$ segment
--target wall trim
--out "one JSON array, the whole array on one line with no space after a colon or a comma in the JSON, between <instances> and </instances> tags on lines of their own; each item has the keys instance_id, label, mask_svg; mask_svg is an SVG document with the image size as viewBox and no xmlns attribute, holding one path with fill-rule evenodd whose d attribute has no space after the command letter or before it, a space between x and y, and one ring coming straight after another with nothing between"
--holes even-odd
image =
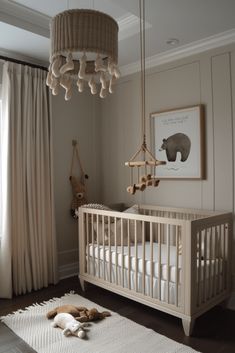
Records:
<instances>
[{"instance_id":1,"label":"wall trim","mask_svg":"<svg viewBox=\"0 0 235 353\"><path fill-rule=\"evenodd\" d=\"M231 29L233 30L226 31L216 35L208 37L204 39L190 43L191 44L184 45L174 49L166 51L166 52L159 54L146 58L146 69L147 69L167 63L193 55L197 54L213 49L233 43L235 43L235 29ZM140 61L139 61L120 67L122 76L124 76L135 73L140 71Z\"/></svg>"},{"instance_id":2,"label":"wall trim","mask_svg":"<svg viewBox=\"0 0 235 353\"><path fill-rule=\"evenodd\" d=\"M58 252L58 256L65 254L72 253L72 252L76 252L78 255L78 248L74 248L70 249L61 251Z\"/></svg>"},{"instance_id":3,"label":"wall trim","mask_svg":"<svg viewBox=\"0 0 235 353\"><path fill-rule=\"evenodd\" d=\"M79 262L75 260L78 260L78 248L72 248L74 249L70 249L61 251L58 252L58 258L63 257L63 255L71 254L71 260L74 261L63 265L59 265L58 271L59 273L59 280L74 276L78 275L79 263ZM75 256L72 255L75 254ZM66 261L61 261L64 262Z\"/></svg>"},{"instance_id":4,"label":"wall trim","mask_svg":"<svg viewBox=\"0 0 235 353\"><path fill-rule=\"evenodd\" d=\"M0 55L6 57L7 57L18 60L33 64L42 66L47 67L49 64L49 62L46 62L42 60L37 59L32 57L17 53L1 48L0 49ZM0 59L0 62L4 62L4 60Z\"/></svg>"},{"instance_id":5,"label":"wall trim","mask_svg":"<svg viewBox=\"0 0 235 353\"><path fill-rule=\"evenodd\" d=\"M130 37L135 34L139 33L140 28L139 19L137 16L128 12L127 15L125 15L117 19L118 24L119 28L118 39L120 41ZM152 27L153 26L149 23L145 21L145 29L148 29Z\"/></svg>"},{"instance_id":6,"label":"wall trim","mask_svg":"<svg viewBox=\"0 0 235 353\"><path fill-rule=\"evenodd\" d=\"M79 263L77 262L73 263L71 263L64 265L59 266L59 280L60 280L71 277L78 275L79 271L78 269Z\"/></svg>"},{"instance_id":7,"label":"wall trim","mask_svg":"<svg viewBox=\"0 0 235 353\"><path fill-rule=\"evenodd\" d=\"M1 0L0 20L3 22L20 28L48 38L50 37L50 32L49 25L50 17L46 15L21 4L18 4L14 2L6 0Z\"/></svg>"},{"instance_id":8,"label":"wall trim","mask_svg":"<svg viewBox=\"0 0 235 353\"><path fill-rule=\"evenodd\" d=\"M227 308L231 310L235 310L235 292L234 290L231 294L230 298L228 299Z\"/></svg>"}]
</instances>

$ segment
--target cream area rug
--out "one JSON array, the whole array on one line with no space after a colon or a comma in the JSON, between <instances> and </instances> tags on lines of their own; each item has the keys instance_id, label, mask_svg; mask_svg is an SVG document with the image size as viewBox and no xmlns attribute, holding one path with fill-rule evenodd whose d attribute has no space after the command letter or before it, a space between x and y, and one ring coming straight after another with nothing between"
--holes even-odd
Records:
<instances>
[{"instance_id":1,"label":"cream area rug","mask_svg":"<svg viewBox=\"0 0 235 353\"><path fill-rule=\"evenodd\" d=\"M111 316L103 320L96 323L91 323L87 332L87 339L82 339L72 336L65 337L60 328L52 328L51 321L46 318L46 313L50 310L58 306L68 304L79 306L85 306L89 308L95 307L100 311L108 310L74 293L69 293L60 298L54 298L46 302L40 304L36 304L1 318L4 323L21 338L25 341L35 350L39 353L192 353L196 351L184 345L180 344L138 324L111 311Z\"/></svg>"}]
</instances>

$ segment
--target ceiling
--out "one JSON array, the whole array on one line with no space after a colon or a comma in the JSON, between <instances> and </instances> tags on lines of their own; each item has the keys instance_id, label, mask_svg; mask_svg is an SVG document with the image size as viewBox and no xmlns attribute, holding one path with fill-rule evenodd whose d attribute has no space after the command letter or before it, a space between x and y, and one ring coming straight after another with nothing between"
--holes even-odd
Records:
<instances>
[{"instance_id":1,"label":"ceiling","mask_svg":"<svg viewBox=\"0 0 235 353\"><path fill-rule=\"evenodd\" d=\"M139 70L140 47L139 42L139 0L27 0L0 0L0 55L11 56L37 63L47 65L49 56L50 43L49 36L49 26L50 18L66 9L79 8L91 8L107 13L117 20L119 27L119 65L123 74ZM215 47L235 42L235 0L145 0L146 20L146 59L146 68L151 66ZM175 45L167 44L168 40L174 38L179 40Z\"/></svg>"}]
</instances>

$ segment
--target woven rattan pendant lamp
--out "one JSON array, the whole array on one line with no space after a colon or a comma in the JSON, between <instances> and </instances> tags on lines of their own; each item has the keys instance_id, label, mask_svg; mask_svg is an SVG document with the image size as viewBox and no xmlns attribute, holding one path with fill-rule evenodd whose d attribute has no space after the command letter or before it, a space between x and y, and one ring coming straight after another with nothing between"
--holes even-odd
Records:
<instances>
[{"instance_id":1,"label":"woven rattan pendant lamp","mask_svg":"<svg viewBox=\"0 0 235 353\"><path fill-rule=\"evenodd\" d=\"M143 191L149 186L158 186L159 182L156 176L155 171L157 166L161 165L166 164L166 162L157 160L150 151L147 146L146 141L146 131L145 116L146 112L145 101L145 0L139 0L140 26L140 40L141 62L141 113L142 135L142 143L140 147L137 151L125 165L130 167L130 184L127 188L127 192L133 195L138 190Z\"/></svg>"},{"instance_id":2,"label":"woven rattan pendant lamp","mask_svg":"<svg viewBox=\"0 0 235 353\"><path fill-rule=\"evenodd\" d=\"M87 9L71 9L58 14L52 18L50 25L51 48L49 72L47 78L47 85L51 88L53 95L57 95L61 85L65 90L65 100L69 100L72 95L72 87L75 81L79 92L83 92L84 86L88 84L92 95L98 93L102 99L109 93L113 93L113 84L116 79L120 77L120 72L118 68L118 24L113 18L106 14L98 11Z\"/></svg>"}]
</instances>

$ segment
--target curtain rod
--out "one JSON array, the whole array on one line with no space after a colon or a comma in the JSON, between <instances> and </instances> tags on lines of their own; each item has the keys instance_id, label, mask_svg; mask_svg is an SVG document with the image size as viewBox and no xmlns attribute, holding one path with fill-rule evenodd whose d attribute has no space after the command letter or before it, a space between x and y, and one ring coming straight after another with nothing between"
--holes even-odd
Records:
<instances>
[{"instance_id":1,"label":"curtain rod","mask_svg":"<svg viewBox=\"0 0 235 353\"><path fill-rule=\"evenodd\" d=\"M15 63L29 66L33 68L36 68L47 71L49 70L45 67L40 65L29 63L28 62L17 59L12 58L0 55L0 60L8 61L13 62Z\"/></svg>"}]
</instances>

